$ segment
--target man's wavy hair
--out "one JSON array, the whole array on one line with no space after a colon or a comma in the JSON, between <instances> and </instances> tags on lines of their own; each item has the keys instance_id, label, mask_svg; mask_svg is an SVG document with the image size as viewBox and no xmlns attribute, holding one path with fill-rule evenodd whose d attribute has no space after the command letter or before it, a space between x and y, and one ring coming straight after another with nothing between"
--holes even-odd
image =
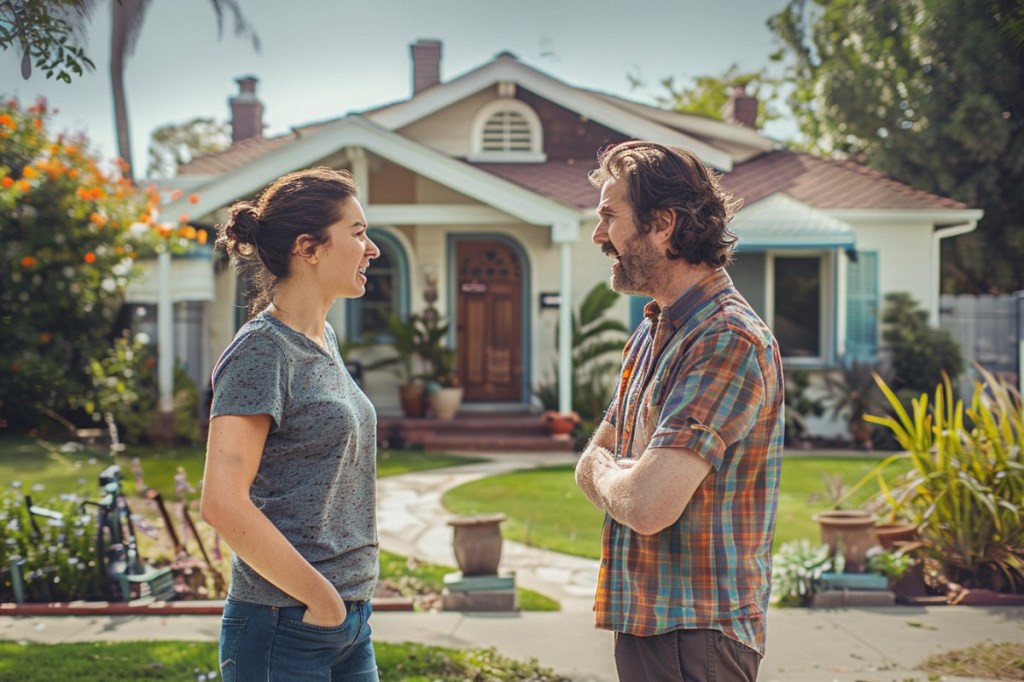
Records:
<instances>
[{"instance_id":1,"label":"man's wavy hair","mask_svg":"<svg viewBox=\"0 0 1024 682\"><path fill-rule=\"evenodd\" d=\"M588 174L593 186L600 187L609 180L627 181L627 198L632 208L636 225L643 232L650 232L657 210L675 209L676 224L666 256L670 259L685 258L689 263L725 266L731 263L737 237L727 226L741 203L719 187L719 176L708 170L694 154L682 149L645 141L629 141L605 149L598 154L599 167Z\"/></svg>"}]
</instances>

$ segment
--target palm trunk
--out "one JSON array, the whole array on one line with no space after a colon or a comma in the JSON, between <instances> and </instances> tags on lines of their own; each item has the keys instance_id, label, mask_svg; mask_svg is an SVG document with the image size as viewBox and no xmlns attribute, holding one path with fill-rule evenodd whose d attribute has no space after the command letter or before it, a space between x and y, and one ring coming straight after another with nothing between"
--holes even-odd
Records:
<instances>
[{"instance_id":1,"label":"palm trunk","mask_svg":"<svg viewBox=\"0 0 1024 682\"><path fill-rule=\"evenodd\" d=\"M110 72L113 95L118 154L126 164L124 171L125 178L134 179L131 146L131 141L124 83L124 67L134 23L134 16L140 9L136 0L116 0L112 2L113 14Z\"/></svg>"}]
</instances>

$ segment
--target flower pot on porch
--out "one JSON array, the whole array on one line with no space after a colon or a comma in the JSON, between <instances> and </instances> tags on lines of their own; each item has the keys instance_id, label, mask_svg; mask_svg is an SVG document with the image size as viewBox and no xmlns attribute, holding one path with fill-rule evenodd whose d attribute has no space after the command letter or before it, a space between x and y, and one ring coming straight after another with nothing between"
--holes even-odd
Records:
<instances>
[{"instance_id":1,"label":"flower pot on porch","mask_svg":"<svg viewBox=\"0 0 1024 682\"><path fill-rule=\"evenodd\" d=\"M418 383L416 384L403 384L399 386L399 400L403 414L407 417L424 417L427 409L427 400L426 387L422 384Z\"/></svg>"},{"instance_id":2,"label":"flower pot on porch","mask_svg":"<svg viewBox=\"0 0 1024 682\"><path fill-rule=\"evenodd\" d=\"M875 518L870 514L861 510L829 510L814 514L811 518L820 525L822 543L828 545L832 554L841 553L845 563L845 572L858 573L864 572L866 568L866 554L868 549L878 544L875 532Z\"/></svg>"},{"instance_id":3,"label":"flower pot on porch","mask_svg":"<svg viewBox=\"0 0 1024 682\"><path fill-rule=\"evenodd\" d=\"M502 538L499 525L506 519L506 514L495 514L456 518L449 520L448 524L453 527L453 547L458 565L464 576L473 576L496 575L502 552Z\"/></svg>"},{"instance_id":4,"label":"flower pot on porch","mask_svg":"<svg viewBox=\"0 0 1024 682\"><path fill-rule=\"evenodd\" d=\"M553 410L549 410L544 412L542 416L546 429L550 435L567 437L571 435L579 424L581 420L579 415L575 412L564 413Z\"/></svg>"},{"instance_id":5,"label":"flower pot on porch","mask_svg":"<svg viewBox=\"0 0 1024 682\"><path fill-rule=\"evenodd\" d=\"M437 387L433 390L429 392L428 398L431 411L436 419L450 419L454 417L461 405L463 394L463 389L460 385L459 387Z\"/></svg>"}]
</instances>

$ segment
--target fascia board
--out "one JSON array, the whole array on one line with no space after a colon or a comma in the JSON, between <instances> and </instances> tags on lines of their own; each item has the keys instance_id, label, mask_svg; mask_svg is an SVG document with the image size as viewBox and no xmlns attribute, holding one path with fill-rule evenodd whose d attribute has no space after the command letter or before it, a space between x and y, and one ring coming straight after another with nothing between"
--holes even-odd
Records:
<instances>
[{"instance_id":1,"label":"fascia board","mask_svg":"<svg viewBox=\"0 0 1024 682\"><path fill-rule=\"evenodd\" d=\"M385 129L396 130L502 81L514 82L559 105L586 116L591 120L636 138L654 140L664 144L688 148L719 171L732 171L733 163L730 155L695 138L645 118L564 83L524 65L511 57L502 57L479 69L447 83L430 88L404 103L369 116L372 121Z\"/></svg>"},{"instance_id":2,"label":"fascia board","mask_svg":"<svg viewBox=\"0 0 1024 682\"><path fill-rule=\"evenodd\" d=\"M171 215L187 213L193 216L203 216L262 188L285 172L310 166L335 151L349 146L362 147L422 175L531 224L550 225L576 218L576 211L399 135L386 131L358 116L350 116L325 126L313 135L302 137L198 189L199 198L195 206L181 199L167 205L163 211Z\"/></svg>"},{"instance_id":3,"label":"fascia board","mask_svg":"<svg viewBox=\"0 0 1024 682\"><path fill-rule=\"evenodd\" d=\"M851 223L890 223L897 222L918 223L925 222L940 225L953 224L980 220L984 214L983 209L826 209L818 209L823 213L831 217Z\"/></svg>"}]
</instances>

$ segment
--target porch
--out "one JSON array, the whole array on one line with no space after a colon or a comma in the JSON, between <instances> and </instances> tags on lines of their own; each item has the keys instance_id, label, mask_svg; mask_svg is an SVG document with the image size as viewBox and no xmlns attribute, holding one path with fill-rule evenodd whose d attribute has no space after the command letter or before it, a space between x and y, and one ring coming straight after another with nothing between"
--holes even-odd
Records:
<instances>
[{"instance_id":1,"label":"porch","mask_svg":"<svg viewBox=\"0 0 1024 682\"><path fill-rule=\"evenodd\" d=\"M499 413L460 411L453 419L437 419L425 417L378 416L378 442L381 447L419 449L436 451L539 452L565 453L575 451L573 437L549 434L540 413Z\"/></svg>"}]
</instances>

